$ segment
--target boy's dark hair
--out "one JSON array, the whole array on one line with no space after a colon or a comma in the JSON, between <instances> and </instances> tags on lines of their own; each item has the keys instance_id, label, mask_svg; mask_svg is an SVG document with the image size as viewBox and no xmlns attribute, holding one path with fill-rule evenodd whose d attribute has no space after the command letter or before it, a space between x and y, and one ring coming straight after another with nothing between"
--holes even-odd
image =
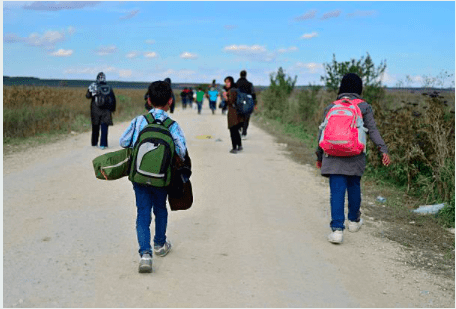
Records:
<instances>
[{"instance_id":1,"label":"boy's dark hair","mask_svg":"<svg viewBox=\"0 0 456 309\"><path fill-rule=\"evenodd\" d=\"M243 69L240 73L240 77L244 77L244 79L247 75L247 72L244 70Z\"/></svg>"},{"instance_id":2,"label":"boy's dark hair","mask_svg":"<svg viewBox=\"0 0 456 309\"><path fill-rule=\"evenodd\" d=\"M168 103L169 100L172 96L172 92L170 84L164 81L155 81L150 84L148 88L148 95L153 106L159 107L164 106Z\"/></svg>"}]
</instances>

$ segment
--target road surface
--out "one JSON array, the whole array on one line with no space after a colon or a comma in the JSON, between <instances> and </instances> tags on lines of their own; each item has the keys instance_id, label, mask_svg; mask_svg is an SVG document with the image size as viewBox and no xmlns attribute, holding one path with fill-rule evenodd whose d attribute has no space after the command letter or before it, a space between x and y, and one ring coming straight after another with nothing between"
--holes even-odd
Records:
<instances>
[{"instance_id":1,"label":"road surface","mask_svg":"<svg viewBox=\"0 0 456 309\"><path fill-rule=\"evenodd\" d=\"M169 213L168 237L174 245L172 251L164 258L154 257L153 274L139 274L135 219L134 193L131 184L126 178L109 182L95 179L91 160L104 152L90 146L90 132L69 136L66 140L3 157L3 307L454 307L454 291L445 290L445 282L421 270L410 268L401 261L401 249L394 243L372 236L376 226L368 221L358 233L346 233L343 245L330 244L326 239L329 229L329 188L313 167L299 164L286 157L285 148L272 137L251 124L243 153L229 154L231 147L226 118L219 113L212 115L206 104L200 116L193 109L182 110L178 108L172 116L184 129L193 165L194 206L189 210ZM118 139L129 123L116 123L109 131L109 151L119 150Z\"/></svg>"}]
</instances>

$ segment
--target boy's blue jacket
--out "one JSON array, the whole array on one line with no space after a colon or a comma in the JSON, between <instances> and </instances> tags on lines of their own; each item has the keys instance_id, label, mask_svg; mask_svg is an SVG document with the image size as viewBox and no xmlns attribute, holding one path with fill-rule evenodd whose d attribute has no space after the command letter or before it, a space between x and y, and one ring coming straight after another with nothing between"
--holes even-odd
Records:
<instances>
[{"instance_id":1,"label":"boy's blue jacket","mask_svg":"<svg viewBox=\"0 0 456 309\"><path fill-rule=\"evenodd\" d=\"M120 138L119 142L121 147L126 148L133 148L141 130L147 125L147 120L142 114L133 119L128 128L124 132ZM170 126L169 130L174 141L176 154L184 161L186 153L187 152L186 141L182 130L177 122L175 122ZM148 112L153 115L155 119L164 121L166 118L170 118L168 114L164 111L159 109L152 109Z\"/></svg>"}]
</instances>

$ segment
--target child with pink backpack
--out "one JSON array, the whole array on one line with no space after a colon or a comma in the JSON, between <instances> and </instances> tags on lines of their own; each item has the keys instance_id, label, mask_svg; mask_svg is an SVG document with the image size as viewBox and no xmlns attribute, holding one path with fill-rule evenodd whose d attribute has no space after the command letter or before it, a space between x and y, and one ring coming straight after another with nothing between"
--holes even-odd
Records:
<instances>
[{"instance_id":1,"label":"child with pink backpack","mask_svg":"<svg viewBox=\"0 0 456 309\"><path fill-rule=\"evenodd\" d=\"M360 181L366 165L366 136L369 135L370 139L374 142L382 156L382 163L387 167L390 163L388 150L376 126L371 106L362 99L362 79L354 73L348 73L342 79L338 94L337 100L330 104L324 111L324 120L320 127L318 140L319 144L316 152L317 158L317 167L321 169L321 175L329 177L330 191L331 220L330 225L332 232L327 239L332 243L342 243L345 219L344 208L346 191L348 194L348 231L357 232L361 227L363 223L360 210L361 200L361 194Z\"/></svg>"}]
</instances>

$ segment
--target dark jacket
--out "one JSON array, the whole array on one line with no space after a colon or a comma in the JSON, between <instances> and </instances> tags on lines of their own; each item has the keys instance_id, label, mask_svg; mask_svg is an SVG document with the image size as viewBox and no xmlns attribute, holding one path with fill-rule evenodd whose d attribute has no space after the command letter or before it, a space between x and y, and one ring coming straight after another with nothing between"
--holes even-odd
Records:
<instances>
[{"instance_id":1,"label":"dark jacket","mask_svg":"<svg viewBox=\"0 0 456 309\"><path fill-rule=\"evenodd\" d=\"M236 107L235 107L237 99L237 89L235 88L231 88L231 89L227 91L227 99L226 103L228 107L227 117L228 119L228 128L230 128L236 125L245 121L245 117L237 114Z\"/></svg>"},{"instance_id":2,"label":"dark jacket","mask_svg":"<svg viewBox=\"0 0 456 309\"><path fill-rule=\"evenodd\" d=\"M236 83L238 90L242 92L247 94L251 94L256 106L256 96L254 88L252 83L247 80L246 78L242 77L238 79L238 80Z\"/></svg>"},{"instance_id":3,"label":"dark jacket","mask_svg":"<svg viewBox=\"0 0 456 309\"><path fill-rule=\"evenodd\" d=\"M110 94L112 97L114 103L113 105L114 107L112 111L107 109L102 109L96 106L95 101L95 97L89 89L87 90L86 97L88 99L92 99L91 102L91 121L93 125L98 125L103 124L101 123L113 126L112 116L112 112L115 111L116 103L116 99L113 91L111 87L111 92Z\"/></svg>"},{"instance_id":4,"label":"dark jacket","mask_svg":"<svg viewBox=\"0 0 456 309\"><path fill-rule=\"evenodd\" d=\"M335 157L324 154L323 150L318 145L316 153L318 161L322 161L321 174L327 177L332 174L336 174L354 176L362 176L364 172L366 164L366 157L364 152L359 155L351 157ZM371 105L366 102L358 104L363 116L364 125L368 130L368 134L370 138L379 149L381 153L386 153L389 151L376 126ZM351 99L363 99L357 94L352 94L342 93L336 98L348 97ZM331 104L325 108L323 120L324 120L328 112L334 105L332 102ZM319 142L322 133L320 129L318 137Z\"/></svg>"}]
</instances>

